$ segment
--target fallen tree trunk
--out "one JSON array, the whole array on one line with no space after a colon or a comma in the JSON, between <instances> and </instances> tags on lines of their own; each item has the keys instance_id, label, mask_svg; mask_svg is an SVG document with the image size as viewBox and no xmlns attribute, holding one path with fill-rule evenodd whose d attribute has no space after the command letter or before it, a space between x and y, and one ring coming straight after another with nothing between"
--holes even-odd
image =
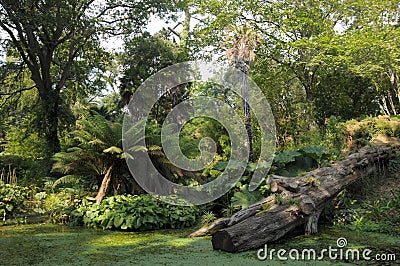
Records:
<instances>
[{"instance_id":1,"label":"fallen tree trunk","mask_svg":"<svg viewBox=\"0 0 400 266\"><path fill-rule=\"evenodd\" d=\"M213 248L230 252L238 252L257 248L268 242L275 241L300 225L304 225L306 235L317 233L319 217L325 206L342 190L361 178L369 176L374 173L382 171L387 160L394 157L398 148L378 148L364 147L356 153L350 155L344 160L334 164L330 167L326 167L314 170L301 177L290 177L270 176L268 179L274 194L238 212L231 217L220 220L206 228L202 228L190 236L212 235Z\"/></svg>"}]
</instances>

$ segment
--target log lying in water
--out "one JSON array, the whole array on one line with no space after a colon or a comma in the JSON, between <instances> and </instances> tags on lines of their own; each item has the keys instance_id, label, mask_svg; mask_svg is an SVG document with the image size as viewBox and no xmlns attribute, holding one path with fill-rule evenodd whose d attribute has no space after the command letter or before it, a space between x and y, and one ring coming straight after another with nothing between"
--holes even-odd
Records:
<instances>
[{"instance_id":1,"label":"log lying in water","mask_svg":"<svg viewBox=\"0 0 400 266\"><path fill-rule=\"evenodd\" d=\"M304 225L306 234L317 234L319 216L324 208L339 192L359 179L381 171L386 161L395 156L398 147L383 147L379 148L363 147L356 153L350 155L344 160L327 167L314 170L301 177L289 177L272 176L268 179L274 194L238 212L231 217L216 221L215 223L194 233L190 236L212 235L213 248L230 252L239 252L257 248L269 242L277 240L298 226Z\"/></svg>"}]
</instances>

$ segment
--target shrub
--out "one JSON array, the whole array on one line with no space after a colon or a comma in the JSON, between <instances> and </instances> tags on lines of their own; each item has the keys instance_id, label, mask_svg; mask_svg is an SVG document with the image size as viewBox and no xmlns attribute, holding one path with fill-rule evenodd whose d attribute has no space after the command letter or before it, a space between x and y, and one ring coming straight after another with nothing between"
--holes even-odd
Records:
<instances>
[{"instance_id":1,"label":"shrub","mask_svg":"<svg viewBox=\"0 0 400 266\"><path fill-rule=\"evenodd\" d=\"M75 222L84 224L89 227L108 229L115 229L141 231L165 228L181 228L191 226L195 224L198 211L197 207L178 206L165 203L149 195L118 195L104 199L100 205L94 204L94 198L85 198L82 203L72 214L75 218Z\"/></svg>"},{"instance_id":2,"label":"shrub","mask_svg":"<svg viewBox=\"0 0 400 266\"><path fill-rule=\"evenodd\" d=\"M400 138L400 124L398 120L389 118L385 119L379 118L368 118L359 122L355 121L349 121L345 123L348 133L352 135L353 139L363 139L370 140L374 137L378 136L379 134L383 134L391 137L395 137Z\"/></svg>"},{"instance_id":3,"label":"shrub","mask_svg":"<svg viewBox=\"0 0 400 266\"><path fill-rule=\"evenodd\" d=\"M326 153L330 155L331 159L336 160L340 159L342 155L342 152L345 148L346 143L348 135L346 131L346 127L343 123L339 122L341 118L332 116L327 120L323 141L321 143L326 149Z\"/></svg>"},{"instance_id":4,"label":"shrub","mask_svg":"<svg viewBox=\"0 0 400 266\"><path fill-rule=\"evenodd\" d=\"M276 154L273 160L273 164L271 168L270 173L276 174L284 176L297 176L317 168L321 166L326 162L330 155L326 153L324 146L305 146L301 148L296 150L285 150L276 152Z\"/></svg>"},{"instance_id":5,"label":"shrub","mask_svg":"<svg viewBox=\"0 0 400 266\"><path fill-rule=\"evenodd\" d=\"M0 182L0 217L2 217L4 222L8 216L13 216L20 211L24 209L24 201L28 198L30 190L26 187L23 187L13 184L14 185L6 184Z\"/></svg>"},{"instance_id":6,"label":"shrub","mask_svg":"<svg viewBox=\"0 0 400 266\"><path fill-rule=\"evenodd\" d=\"M49 213L50 219L53 223L60 223L64 224L69 223L74 223L74 218L72 213L81 203L82 194L80 190L69 188L63 188L58 193L44 194L36 194L35 197L36 199L40 198L41 206L35 209L36 212L43 213Z\"/></svg>"},{"instance_id":7,"label":"shrub","mask_svg":"<svg viewBox=\"0 0 400 266\"><path fill-rule=\"evenodd\" d=\"M400 207L400 195L399 191L392 192L393 196L389 198L384 198L373 200L368 200L358 205L351 205L355 201L350 202L351 206L346 203L341 206L346 208L337 210L334 219L335 226L348 228L352 230L356 230L365 231L386 233L396 235L400 235L400 231L397 225L400 223L400 215L399 211Z\"/></svg>"},{"instance_id":8,"label":"shrub","mask_svg":"<svg viewBox=\"0 0 400 266\"><path fill-rule=\"evenodd\" d=\"M207 226L211 224L217 219L215 214L211 211L208 211L204 212L204 213L201 218L201 225L203 226Z\"/></svg>"},{"instance_id":9,"label":"shrub","mask_svg":"<svg viewBox=\"0 0 400 266\"><path fill-rule=\"evenodd\" d=\"M388 162L388 170L389 172L394 174L396 173L400 173L400 154L397 154L395 158L394 158Z\"/></svg>"}]
</instances>

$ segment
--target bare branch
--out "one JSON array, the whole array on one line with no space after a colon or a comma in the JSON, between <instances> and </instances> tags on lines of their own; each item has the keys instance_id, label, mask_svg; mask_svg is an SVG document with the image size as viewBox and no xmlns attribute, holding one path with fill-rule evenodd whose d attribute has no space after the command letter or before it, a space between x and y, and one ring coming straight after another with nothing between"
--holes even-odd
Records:
<instances>
[{"instance_id":1,"label":"bare branch","mask_svg":"<svg viewBox=\"0 0 400 266\"><path fill-rule=\"evenodd\" d=\"M181 38L180 34L175 31L175 30L170 27L168 27L168 31L169 30L175 35L180 38Z\"/></svg>"}]
</instances>

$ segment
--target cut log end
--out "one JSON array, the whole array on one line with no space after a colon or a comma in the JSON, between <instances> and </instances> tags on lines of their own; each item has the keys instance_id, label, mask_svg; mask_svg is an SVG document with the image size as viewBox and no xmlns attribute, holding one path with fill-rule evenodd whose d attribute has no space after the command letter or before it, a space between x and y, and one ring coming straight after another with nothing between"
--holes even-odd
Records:
<instances>
[{"instance_id":1,"label":"cut log end","mask_svg":"<svg viewBox=\"0 0 400 266\"><path fill-rule=\"evenodd\" d=\"M232 237L229 234L229 233L224 230L220 230L214 234L212 240L213 249L217 250L221 250L233 253L237 251L234 244L233 243Z\"/></svg>"},{"instance_id":2,"label":"cut log end","mask_svg":"<svg viewBox=\"0 0 400 266\"><path fill-rule=\"evenodd\" d=\"M315 204L311 197L307 196L303 196L299 202L299 205L300 209L303 213L308 215L314 212L315 208Z\"/></svg>"},{"instance_id":3,"label":"cut log end","mask_svg":"<svg viewBox=\"0 0 400 266\"><path fill-rule=\"evenodd\" d=\"M278 185L276 181L274 181L270 184L270 188L272 193L276 193L278 190Z\"/></svg>"}]
</instances>

